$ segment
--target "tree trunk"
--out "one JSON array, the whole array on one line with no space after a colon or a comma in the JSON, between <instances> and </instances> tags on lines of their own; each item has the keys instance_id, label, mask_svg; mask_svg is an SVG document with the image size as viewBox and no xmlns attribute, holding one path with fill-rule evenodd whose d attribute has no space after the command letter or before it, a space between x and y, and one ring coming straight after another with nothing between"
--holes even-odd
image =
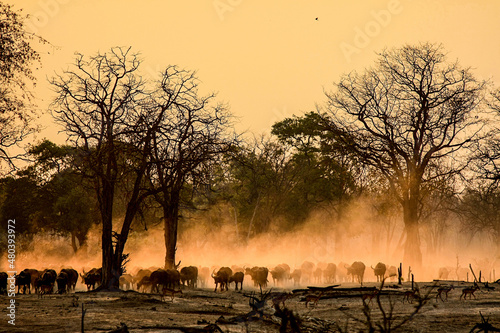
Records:
<instances>
[{"instance_id":1,"label":"tree trunk","mask_svg":"<svg viewBox=\"0 0 500 333\"><path fill-rule=\"evenodd\" d=\"M117 236L114 256L113 269L114 278L118 280L123 273L123 262L128 255L124 257L124 248L130 231L131 225L136 215L139 210L140 204L145 197L139 195L140 189L140 185L142 181L142 173L140 173L136 179L133 191L130 199L128 203L126 212L120 234ZM113 281L112 286L119 288L119 281Z\"/></svg>"},{"instance_id":2,"label":"tree trunk","mask_svg":"<svg viewBox=\"0 0 500 333\"><path fill-rule=\"evenodd\" d=\"M114 190L112 185L105 181L103 184L101 209L102 223L102 277L100 289L112 289L114 281L113 277L114 255L112 232L112 218L113 206ZM115 285L118 286L118 280Z\"/></svg>"},{"instance_id":3,"label":"tree trunk","mask_svg":"<svg viewBox=\"0 0 500 333\"><path fill-rule=\"evenodd\" d=\"M85 250L87 246L87 233L85 232L79 232L77 231L75 235L77 240L78 240L79 244L79 249L81 249Z\"/></svg>"},{"instance_id":4,"label":"tree trunk","mask_svg":"<svg viewBox=\"0 0 500 333\"><path fill-rule=\"evenodd\" d=\"M107 289L111 287L110 283L112 279L113 261L114 254L112 240L112 226L107 223L103 225L102 240L102 272L101 289Z\"/></svg>"},{"instance_id":5,"label":"tree trunk","mask_svg":"<svg viewBox=\"0 0 500 333\"><path fill-rule=\"evenodd\" d=\"M335 245L335 256L338 258L344 258L344 236L347 230L345 226L342 222L345 214L344 209L344 204L346 200L340 197L337 207L337 216L333 222Z\"/></svg>"},{"instance_id":6,"label":"tree trunk","mask_svg":"<svg viewBox=\"0 0 500 333\"><path fill-rule=\"evenodd\" d=\"M335 257L339 258L343 258L344 256L344 233L341 229L341 226L338 224L334 226L334 240L335 244L334 245Z\"/></svg>"},{"instance_id":7,"label":"tree trunk","mask_svg":"<svg viewBox=\"0 0 500 333\"><path fill-rule=\"evenodd\" d=\"M371 251L371 252L377 256L379 257L381 254L381 249L380 251L381 245L381 232L380 223L377 221L371 221L372 246Z\"/></svg>"},{"instance_id":8,"label":"tree trunk","mask_svg":"<svg viewBox=\"0 0 500 333\"><path fill-rule=\"evenodd\" d=\"M496 247L496 258L500 258L500 221L497 221L496 226L497 226L495 230L496 240L497 238Z\"/></svg>"},{"instance_id":9,"label":"tree trunk","mask_svg":"<svg viewBox=\"0 0 500 333\"><path fill-rule=\"evenodd\" d=\"M418 201L416 200L417 196L411 198L403 205L404 215L404 220L406 235L406 241L405 243L403 260L407 266L411 266L414 272L421 273L420 269L422 266L422 254L420 246L419 226L418 215Z\"/></svg>"},{"instance_id":10,"label":"tree trunk","mask_svg":"<svg viewBox=\"0 0 500 333\"><path fill-rule=\"evenodd\" d=\"M164 236L166 249L165 264L165 269L171 269L175 268L175 258L177 243L178 216L178 205L173 203L172 207L164 205L163 209L164 213Z\"/></svg>"},{"instance_id":11,"label":"tree trunk","mask_svg":"<svg viewBox=\"0 0 500 333\"><path fill-rule=\"evenodd\" d=\"M75 253L76 255L76 253L78 249L76 242L76 233L77 232L73 231L71 233L71 243L74 255Z\"/></svg>"}]
</instances>

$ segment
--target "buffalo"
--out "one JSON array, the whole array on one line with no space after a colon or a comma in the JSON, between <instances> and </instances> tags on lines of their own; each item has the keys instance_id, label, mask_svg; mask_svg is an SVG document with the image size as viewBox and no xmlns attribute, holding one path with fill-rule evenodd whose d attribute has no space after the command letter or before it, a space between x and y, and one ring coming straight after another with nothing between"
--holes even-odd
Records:
<instances>
[{"instance_id":1,"label":"buffalo","mask_svg":"<svg viewBox=\"0 0 500 333\"><path fill-rule=\"evenodd\" d=\"M320 284L322 283L323 274L323 270L319 267L318 267L314 270L313 274L314 282Z\"/></svg>"},{"instance_id":2,"label":"buffalo","mask_svg":"<svg viewBox=\"0 0 500 333\"><path fill-rule=\"evenodd\" d=\"M138 285L139 283L144 277L148 277L150 276L152 271L148 269L141 269L135 274L134 279L134 283ZM141 289L139 287L139 286L137 286L137 290Z\"/></svg>"},{"instance_id":3,"label":"buffalo","mask_svg":"<svg viewBox=\"0 0 500 333\"><path fill-rule=\"evenodd\" d=\"M243 288L244 273L242 272L237 272L230 276L228 282L229 283L235 282L235 290L238 291L238 282L240 285L240 290L244 289Z\"/></svg>"},{"instance_id":4,"label":"buffalo","mask_svg":"<svg viewBox=\"0 0 500 333\"><path fill-rule=\"evenodd\" d=\"M57 275L56 279L57 287L58 288L57 292L60 294L67 293L69 288L70 288L69 283L69 277L67 273L63 271L62 271Z\"/></svg>"},{"instance_id":5,"label":"buffalo","mask_svg":"<svg viewBox=\"0 0 500 333\"><path fill-rule=\"evenodd\" d=\"M100 285L102 278L102 268L94 268L87 272L86 273L83 269L83 274L79 274L82 278L82 282L86 285L88 290L95 289L96 285Z\"/></svg>"},{"instance_id":6,"label":"buffalo","mask_svg":"<svg viewBox=\"0 0 500 333\"><path fill-rule=\"evenodd\" d=\"M164 286L165 288L174 289L180 286L180 272L176 269L167 269L167 279L165 282Z\"/></svg>"},{"instance_id":7,"label":"buffalo","mask_svg":"<svg viewBox=\"0 0 500 333\"><path fill-rule=\"evenodd\" d=\"M119 283L120 289L125 290L129 290L133 289L134 282L134 278L129 274L122 274L119 278Z\"/></svg>"},{"instance_id":8,"label":"buffalo","mask_svg":"<svg viewBox=\"0 0 500 333\"><path fill-rule=\"evenodd\" d=\"M361 262L357 261L355 261L352 265L348 267L346 266L347 271L347 275L351 275L352 277L352 283L353 281L354 283L355 279L362 285L363 281L363 278L365 270L365 264Z\"/></svg>"},{"instance_id":9,"label":"buffalo","mask_svg":"<svg viewBox=\"0 0 500 333\"><path fill-rule=\"evenodd\" d=\"M20 290L22 286L23 288L23 294L27 293L25 292L27 288L30 294L31 292L31 287L30 289L31 281L31 276L29 272L25 270L24 270L15 276L15 283L18 287L18 293L20 293Z\"/></svg>"},{"instance_id":10,"label":"buffalo","mask_svg":"<svg viewBox=\"0 0 500 333\"><path fill-rule=\"evenodd\" d=\"M302 273L301 269L294 269L294 271L290 274L289 279L293 279L294 283L294 286L300 285L300 284Z\"/></svg>"},{"instance_id":11,"label":"buffalo","mask_svg":"<svg viewBox=\"0 0 500 333\"><path fill-rule=\"evenodd\" d=\"M246 275L250 275L255 287L258 287L263 288L267 287L268 279L267 280L268 274L268 268L264 267L258 267L254 267L245 269L245 273Z\"/></svg>"},{"instance_id":12,"label":"buffalo","mask_svg":"<svg viewBox=\"0 0 500 333\"><path fill-rule=\"evenodd\" d=\"M313 272L315 267L314 263L313 263L309 261L304 261L301 266L300 268L302 273L302 279L303 279L309 282L311 281L313 276Z\"/></svg>"},{"instance_id":13,"label":"buffalo","mask_svg":"<svg viewBox=\"0 0 500 333\"><path fill-rule=\"evenodd\" d=\"M337 282L349 282L349 278L347 272L347 264L343 262L339 262L339 263L337 266L336 272Z\"/></svg>"},{"instance_id":14,"label":"buffalo","mask_svg":"<svg viewBox=\"0 0 500 333\"><path fill-rule=\"evenodd\" d=\"M229 279L232 275L232 271L231 268L227 267L222 267L216 272L218 273L214 274L215 270L211 275L214 280L215 286L215 290L214 290L216 293L218 285L220 285L220 290L223 291L224 289L228 290Z\"/></svg>"},{"instance_id":15,"label":"buffalo","mask_svg":"<svg viewBox=\"0 0 500 333\"><path fill-rule=\"evenodd\" d=\"M183 287L186 283L188 287L195 288L197 287L198 273L198 268L195 266L190 266L186 267L183 267L180 272L180 280L183 285Z\"/></svg>"},{"instance_id":16,"label":"buffalo","mask_svg":"<svg viewBox=\"0 0 500 333\"><path fill-rule=\"evenodd\" d=\"M389 275L390 280L394 282L396 279L398 275L398 271L396 267L392 265L388 267L387 272L388 277Z\"/></svg>"},{"instance_id":17,"label":"buffalo","mask_svg":"<svg viewBox=\"0 0 500 333\"><path fill-rule=\"evenodd\" d=\"M8 274L5 272L0 272L0 294L3 294L7 293L8 278Z\"/></svg>"},{"instance_id":18,"label":"buffalo","mask_svg":"<svg viewBox=\"0 0 500 333\"><path fill-rule=\"evenodd\" d=\"M207 267L206 266L202 267L200 265L199 270L198 276L198 280L200 283L201 287L205 287L210 276L210 269Z\"/></svg>"},{"instance_id":19,"label":"buffalo","mask_svg":"<svg viewBox=\"0 0 500 333\"><path fill-rule=\"evenodd\" d=\"M36 269L24 269L24 271L29 273L31 277L31 289L32 287L35 291L35 293L37 292L36 283L36 282L39 278L42 272L41 272Z\"/></svg>"},{"instance_id":20,"label":"buffalo","mask_svg":"<svg viewBox=\"0 0 500 333\"><path fill-rule=\"evenodd\" d=\"M438 271L438 279L443 280L448 280L448 278L450 271L445 267L440 267Z\"/></svg>"},{"instance_id":21,"label":"buffalo","mask_svg":"<svg viewBox=\"0 0 500 333\"><path fill-rule=\"evenodd\" d=\"M151 287L152 286L151 281L149 276L143 276L141 280L137 282L137 290L140 291L142 286L143 289L143 292L145 292L147 287Z\"/></svg>"},{"instance_id":22,"label":"buffalo","mask_svg":"<svg viewBox=\"0 0 500 333\"><path fill-rule=\"evenodd\" d=\"M277 283L280 284L282 283L289 278L290 272L290 267L286 264L280 264L275 267L270 271L275 287Z\"/></svg>"},{"instance_id":23,"label":"buffalo","mask_svg":"<svg viewBox=\"0 0 500 333\"><path fill-rule=\"evenodd\" d=\"M52 293L53 292L54 284L56 283L57 275L56 271L52 269L46 269L41 273L39 278L36 283L37 289L38 291L39 289L40 294L48 293Z\"/></svg>"},{"instance_id":24,"label":"buffalo","mask_svg":"<svg viewBox=\"0 0 500 333\"><path fill-rule=\"evenodd\" d=\"M151 284L151 292L155 292L153 291L159 292L159 285L165 285L166 281L168 277L167 275L167 271L163 269L158 269L154 271L150 275L149 279Z\"/></svg>"},{"instance_id":25,"label":"buffalo","mask_svg":"<svg viewBox=\"0 0 500 333\"><path fill-rule=\"evenodd\" d=\"M334 263L328 263L326 267L323 272L323 276L325 280L327 283L331 283L335 282L336 277L337 267Z\"/></svg>"},{"instance_id":26,"label":"buffalo","mask_svg":"<svg viewBox=\"0 0 500 333\"><path fill-rule=\"evenodd\" d=\"M68 292L72 290L75 291L76 285L78 281L78 272L75 270L71 268L65 268L60 270L62 271L60 272L65 272L68 276L68 287L67 285Z\"/></svg>"},{"instance_id":27,"label":"buffalo","mask_svg":"<svg viewBox=\"0 0 500 333\"><path fill-rule=\"evenodd\" d=\"M149 280L151 284L151 292L155 291L159 293L164 287L168 289L173 289L180 285L180 273L175 269L158 269L150 274ZM160 284L163 288L160 289Z\"/></svg>"},{"instance_id":28,"label":"buffalo","mask_svg":"<svg viewBox=\"0 0 500 333\"><path fill-rule=\"evenodd\" d=\"M386 270L387 269L385 264L380 262L374 267L376 268L370 267L372 268L377 279L377 282L382 282L385 276Z\"/></svg>"}]
</instances>

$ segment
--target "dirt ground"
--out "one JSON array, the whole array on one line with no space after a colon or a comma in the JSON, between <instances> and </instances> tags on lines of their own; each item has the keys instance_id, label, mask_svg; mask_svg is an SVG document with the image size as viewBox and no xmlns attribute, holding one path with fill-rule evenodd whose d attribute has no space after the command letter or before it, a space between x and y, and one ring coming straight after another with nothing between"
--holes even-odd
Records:
<instances>
[{"instance_id":1,"label":"dirt ground","mask_svg":"<svg viewBox=\"0 0 500 333\"><path fill-rule=\"evenodd\" d=\"M168 295L162 300L160 295L133 291L113 292L78 292L65 295L46 295L41 298L36 294L16 295L15 326L7 324L7 305L10 299L6 296L0 296L1 306L0 332L81 332L82 316L82 304L85 311L84 322L85 332L109 332L124 324L130 332L279 332L281 321L278 315L289 309L302 332L368 332L363 304L362 295L371 295L377 283L368 283L363 290L346 290L360 285L344 284L320 295L321 290L300 290L290 294L290 289L268 288L263 295L256 289L245 286L243 292L230 291L216 292L207 288L190 290L185 288L181 294ZM500 328L500 285L491 283L490 290L483 288L475 292L476 299L459 300L463 288L472 284L455 282L446 301L436 300L437 288L431 283L419 283L421 296L430 292L428 301L412 319L397 331L402 332L470 332L481 320L480 312L495 328ZM410 299L411 303L403 302L404 292L411 289L407 283L401 288L385 288L379 295L380 304L387 316L392 313L391 325L396 325L414 312L418 299ZM376 296L365 298L373 326L383 323ZM279 314L273 306L273 300L278 303ZM266 301L259 303L266 293ZM287 331L292 331L289 323ZM305 306L307 297L310 303Z\"/></svg>"}]
</instances>

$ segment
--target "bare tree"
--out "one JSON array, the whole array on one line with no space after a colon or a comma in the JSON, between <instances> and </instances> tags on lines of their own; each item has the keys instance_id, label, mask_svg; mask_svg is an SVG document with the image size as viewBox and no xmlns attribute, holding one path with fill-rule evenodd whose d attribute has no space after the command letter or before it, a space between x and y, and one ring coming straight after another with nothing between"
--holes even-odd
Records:
<instances>
[{"instance_id":1,"label":"bare tree","mask_svg":"<svg viewBox=\"0 0 500 333\"><path fill-rule=\"evenodd\" d=\"M378 169L388 181L391 189L402 206L406 237L404 251L404 261L413 267L420 267L422 260L419 231L419 222L422 212L423 198L429 193L423 190L426 184L437 179L450 178L459 173L466 167L468 161L459 155L477 141L483 139L484 119L481 115L479 105L482 101L486 83L475 79L468 68L463 68L456 62L448 63L442 47L427 43L381 52L374 68L367 69L363 74L353 73L343 76L335 86L335 92L326 93L328 100L326 117L336 138L359 156L365 163Z\"/></svg>"},{"instance_id":2,"label":"bare tree","mask_svg":"<svg viewBox=\"0 0 500 333\"><path fill-rule=\"evenodd\" d=\"M151 120L152 136L150 160L152 164L148 177L151 184L151 193L162 207L165 226L164 236L166 248L165 268L175 268L175 257L180 207L182 203L182 195L190 190L195 189L201 184L209 185L207 176L213 163L217 163L218 156L232 147L228 130L231 124L231 117L225 105L212 103L216 94L202 96L199 92L199 81L196 77L196 72L180 69L176 66L168 66L164 72L150 102L149 116Z\"/></svg>"},{"instance_id":3,"label":"bare tree","mask_svg":"<svg viewBox=\"0 0 500 333\"><path fill-rule=\"evenodd\" d=\"M122 266L125 256L123 252L132 222L141 202L147 195L144 190L143 181L148 165L145 152L150 148L151 129L143 126L146 109L141 105L145 97L144 83L137 73L140 62L137 54L132 54L129 49L113 48L110 52L93 56L86 59L82 54L77 54L74 69L67 70L61 75L56 76L51 82L58 95L52 105L53 116L64 128L69 137L69 141L81 152L77 167L81 174L93 180L100 212L102 225L102 265L103 269L102 288L118 288L118 279L122 272ZM122 226L119 234L113 230L113 212L117 187L124 178L132 179Z\"/></svg>"}]
</instances>

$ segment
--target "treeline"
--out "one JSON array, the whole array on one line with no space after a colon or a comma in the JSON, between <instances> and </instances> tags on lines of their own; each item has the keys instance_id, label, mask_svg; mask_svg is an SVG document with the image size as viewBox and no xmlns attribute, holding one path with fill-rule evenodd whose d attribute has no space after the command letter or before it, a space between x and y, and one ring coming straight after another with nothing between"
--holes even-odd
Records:
<instances>
[{"instance_id":1,"label":"treeline","mask_svg":"<svg viewBox=\"0 0 500 333\"><path fill-rule=\"evenodd\" d=\"M189 219L193 215L211 216L205 220L219 228L225 223L236 224L235 242L244 242L259 234L267 232L282 233L296 230L303 226L313 212L320 212L328 228L343 233L348 233L350 219L349 206L358 200L368 203L370 221L380 233L380 242L395 242L400 235L394 233L402 218L401 209L382 176L350 155L319 142L317 135L311 135L302 146L305 133L318 133L313 120L318 114L312 113L274 124L272 135L237 142L230 151L222 153L217 163L206 170L205 179L197 183L186 182L179 199L181 226L193 224ZM78 150L71 146L59 146L46 140L28 149L34 163L15 174L1 178L1 221L16 217L20 249L29 249L33 235L45 233L67 236L75 253L85 245L90 228L100 225L99 207L92 179L81 176L78 165ZM492 242L500 238L500 222L497 218L499 195L486 180L470 182L469 178L456 178L450 183L436 184L423 203L421 235L429 253L438 253L449 235L450 227L457 224L466 231L471 239L478 234L490 234ZM138 232L143 232L162 223L162 212L158 203L152 197L143 202L131 227ZM131 179L124 178L120 184L113 210L116 218L124 218ZM343 246L343 236L339 236L334 240Z\"/></svg>"}]
</instances>

